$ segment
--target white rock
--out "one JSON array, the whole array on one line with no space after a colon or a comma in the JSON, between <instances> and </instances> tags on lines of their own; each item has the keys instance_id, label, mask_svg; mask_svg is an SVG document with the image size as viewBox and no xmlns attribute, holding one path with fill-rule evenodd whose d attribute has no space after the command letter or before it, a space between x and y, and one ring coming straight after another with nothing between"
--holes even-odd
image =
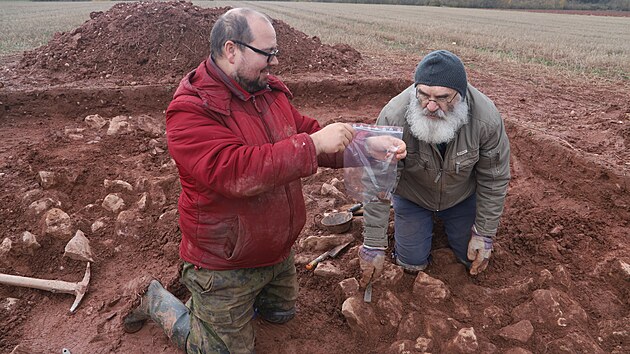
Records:
<instances>
[{"instance_id":1,"label":"white rock","mask_svg":"<svg viewBox=\"0 0 630 354\"><path fill-rule=\"evenodd\" d=\"M325 261L318 264L314 271L314 275L324 277L331 277L340 276L343 274L342 271L330 262L329 261Z\"/></svg>"},{"instance_id":2,"label":"white rock","mask_svg":"<svg viewBox=\"0 0 630 354\"><path fill-rule=\"evenodd\" d=\"M54 206L59 207L61 206L61 203L50 198L43 198L38 200L31 203L28 207L29 211L35 215L39 215L43 212L49 209Z\"/></svg>"},{"instance_id":3,"label":"white rock","mask_svg":"<svg viewBox=\"0 0 630 354\"><path fill-rule=\"evenodd\" d=\"M12 242L9 238L5 238L0 245L0 255L4 256L9 253L12 247Z\"/></svg>"},{"instance_id":4,"label":"white rock","mask_svg":"<svg viewBox=\"0 0 630 354\"><path fill-rule=\"evenodd\" d=\"M38 177L39 183L44 190L49 189L53 187L58 183L58 179L59 179L58 175L53 172L49 171L39 171L38 173Z\"/></svg>"},{"instance_id":5,"label":"white rock","mask_svg":"<svg viewBox=\"0 0 630 354\"><path fill-rule=\"evenodd\" d=\"M384 262L383 272L380 277L376 280L375 284L382 284L387 287L396 286L402 279L404 275L404 271L403 271L402 267L390 262Z\"/></svg>"},{"instance_id":6,"label":"white rock","mask_svg":"<svg viewBox=\"0 0 630 354\"><path fill-rule=\"evenodd\" d=\"M330 182L329 184L338 189L339 189L339 187L344 185L343 180L339 180L338 178L333 178Z\"/></svg>"},{"instance_id":7,"label":"white rock","mask_svg":"<svg viewBox=\"0 0 630 354\"><path fill-rule=\"evenodd\" d=\"M147 208L147 204L148 194L145 192L144 192L136 203L136 208L141 211L145 211Z\"/></svg>"},{"instance_id":8,"label":"white rock","mask_svg":"<svg viewBox=\"0 0 630 354\"><path fill-rule=\"evenodd\" d=\"M153 137L157 137L161 136L165 134L165 128L163 122L162 124L162 119L157 119L149 115L143 114L134 119L134 124L138 129L143 131L147 133Z\"/></svg>"},{"instance_id":9,"label":"white rock","mask_svg":"<svg viewBox=\"0 0 630 354\"><path fill-rule=\"evenodd\" d=\"M432 347L433 343L432 339L427 338L423 337L418 337L415 342L414 347L417 351L419 351L423 353L428 352Z\"/></svg>"},{"instance_id":10,"label":"white rock","mask_svg":"<svg viewBox=\"0 0 630 354\"><path fill-rule=\"evenodd\" d=\"M64 256L76 260L83 261L87 261L94 262L93 254L90 245L89 241L81 230L78 230L73 238L66 244L65 249Z\"/></svg>"},{"instance_id":11,"label":"white rock","mask_svg":"<svg viewBox=\"0 0 630 354\"><path fill-rule=\"evenodd\" d=\"M423 297L430 302L434 303L438 303L450 297L450 292L446 285L441 281L437 279L431 277L427 274L423 272L419 272L414 282L413 289L413 294Z\"/></svg>"},{"instance_id":12,"label":"white rock","mask_svg":"<svg viewBox=\"0 0 630 354\"><path fill-rule=\"evenodd\" d=\"M125 203L123 199L116 193L109 193L105 198L102 203L102 207L107 210L116 214L117 213L125 207Z\"/></svg>"},{"instance_id":13,"label":"white rock","mask_svg":"<svg viewBox=\"0 0 630 354\"><path fill-rule=\"evenodd\" d=\"M357 295L359 292L359 284L356 278L347 278L340 282L339 282L337 287L338 291L337 292L341 301L345 301L349 297Z\"/></svg>"},{"instance_id":14,"label":"white rock","mask_svg":"<svg viewBox=\"0 0 630 354\"><path fill-rule=\"evenodd\" d=\"M133 129L129 121L129 117L121 115L115 117L110 121L109 126L107 131L107 135L118 135L132 132Z\"/></svg>"},{"instance_id":15,"label":"white rock","mask_svg":"<svg viewBox=\"0 0 630 354\"><path fill-rule=\"evenodd\" d=\"M0 303L2 308L8 312L10 312L15 308L19 301L19 299L10 297L7 297Z\"/></svg>"},{"instance_id":16,"label":"white rock","mask_svg":"<svg viewBox=\"0 0 630 354\"><path fill-rule=\"evenodd\" d=\"M464 328L460 329L458 333L446 346L446 353L473 353L477 352L479 345L478 341L473 328L471 327L469 328Z\"/></svg>"},{"instance_id":17,"label":"white rock","mask_svg":"<svg viewBox=\"0 0 630 354\"><path fill-rule=\"evenodd\" d=\"M103 127L108 123L106 119L97 114L93 114L95 115L89 115L84 118L84 122L90 127L95 129L99 129Z\"/></svg>"},{"instance_id":18,"label":"white rock","mask_svg":"<svg viewBox=\"0 0 630 354\"><path fill-rule=\"evenodd\" d=\"M133 191L133 189L132 185L125 181L121 180L111 180L105 179L104 182L104 186L108 191L113 190L117 191L122 190Z\"/></svg>"},{"instance_id":19,"label":"white rock","mask_svg":"<svg viewBox=\"0 0 630 354\"><path fill-rule=\"evenodd\" d=\"M345 195L332 185L327 183L323 183L321 190L321 194L330 196L341 199L345 199Z\"/></svg>"},{"instance_id":20,"label":"white rock","mask_svg":"<svg viewBox=\"0 0 630 354\"><path fill-rule=\"evenodd\" d=\"M22 235L22 243L32 254L33 250L37 249L41 247L37 240L36 236L29 232L30 231L25 231Z\"/></svg>"},{"instance_id":21,"label":"white rock","mask_svg":"<svg viewBox=\"0 0 630 354\"><path fill-rule=\"evenodd\" d=\"M414 341L410 340L398 340L390 345L390 346L386 352L386 354L410 354L415 353L415 347L414 349L415 344Z\"/></svg>"},{"instance_id":22,"label":"white rock","mask_svg":"<svg viewBox=\"0 0 630 354\"><path fill-rule=\"evenodd\" d=\"M44 213L44 221L43 234L52 236L59 239L68 240L72 237L72 222L69 215L62 210L57 208L53 208Z\"/></svg>"},{"instance_id":23,"label":"white rock","mask_svg":"<svg viewBox=\"0 0 630 354\"><path fill-rule=\"evenodd\" d=\"M620 278L626 281L626 282L630 282L630 264L627 263L619 259L617 259L613 266L613 269L615 273L619 274Z\"/></svg>"},{"instance_id":24,"label":"white rock","mask_svg":"<svg viewBox=\"0 0 630 354\"><path fill-rule=\"evenodd\" d=\"M91 229L92 233L96 233L99 230L105 227L110 219L111 218L105 217L100 217L102 218L98 218L91 226Z\"/></svg>"},{"instance_id":25,"label":"white rock","mask_svg":"<svg viewBox=\"0 0 630 354\"><path fill-rule=\"evenodd\" d=\"M139 239L142 232L143 224L143 220L141 216L138 211L132 210L126 210L119 213L116 220L115 229L115 234L119 236L128 237L132 237L136 239Z\"/></svg>"}]
</instances>

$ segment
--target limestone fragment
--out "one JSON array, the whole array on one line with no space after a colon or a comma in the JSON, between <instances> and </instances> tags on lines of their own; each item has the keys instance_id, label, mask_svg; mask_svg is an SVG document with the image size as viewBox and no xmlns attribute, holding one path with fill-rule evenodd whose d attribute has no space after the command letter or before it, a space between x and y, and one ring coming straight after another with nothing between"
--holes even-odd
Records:
<instances>
[{"instance_id":1,"label":"limestone fragment","mask_svg":"<svg viewBox=\"0 0 630 354\"><path fill-rule=\"evenodd\" d=\"M356 278L348 278L338 283L338 293L339 297L342 302L346 299L352 296L359 294L359 284Z\"/></svg>"},{"instance_id":2,"label":"limestone fragment","mask_svg":"<svg viewBox=\"0 0 630 354\"><path fill-rule=\"evenodd\" d=\"M529 320L523 320L513 325L504 327L500 329L498 334L502 337L506 339L516 340L520 342L525 343L529 340L535 330Z\"/></svg>"},{"instance_id":3,"label":"limestone fragment","mask_svg":"<svg viewBox=\"0 0 630 354\"><path fill-rule=\"evenodd\" d=\"M571 326L586 326L588 317L584 309L567 294L554 288L548 289L540 289L533 292L532 296L532 300L521 304L512 310L512 317L516 320L529 320L535 323L544 323L550 327L558 326L562 327Z\"/></svg>"},{"instance_id":4,"label":"limestone fragment","mask_svg":"<svg viewBox=\"0 0 630 354\"><path fill-rule=\"evenodd\" d=\"M430 302L434 303L438 303L446 299L450 296L450 291L444 283L438 279L436 279L423 272L419 272L414 283L413 288L413 292L415 295L422 296Z\"/></svg>"},{"instance_id":5,"label":"limestone fragment","mask_svg":"<svg viewBox=\"0 0 630 354\"><path fill-rule=\"evenodd\" d=\"M151 116L143 114L134 119L135 126L140 130L146 132L150 136L155 138L161 136L165 134L165 128L161 121Z\"/></svg>"},{"instance_id":6,"label":"limestone fragment","mask_svg":"<svg viewBox=\"0 0 630 354\"><path fill-rule=\"evenodd\" d=\"M1 303L0 301L0 308L1 308L10 313L14 310L19 301L19 299L10 297L6 297Z\"/></svg>"},{"instance_id":7,"label":"limestone fragment","mask_svg":"<svg viewBox=\"0 0 630 354\"><path fill-rule=\"evenodd\" d=\"M94 262L93 254L90 245L89 241L81 230L78 230L73 238L66 244L65 249L64 256L76 260L83 261L87 261Z\"/></svg>"},{"instance_id":8,"label":"limestone fragment","mask_svg":"<svg viewBox=\"0 0 630 354\"><path fill-rule=\"evenodd\" d=\"M50 198L42 198L38 200L31 203L28 207L29 211L33 214L36 215L40 215L40 214L54 206L56 207L60 207L61 203Z\"/></svg>"},{"instance_id":9,"label":"limestone fragment","mask_svg":"<svg viewBox=\"0 0 630 354\"><path fill-rule=\"evenodd\" d=\"M327 183L323 183L322 186L321 190L321 194L324 195L330 196L343 200L345 199L345 195L332 185Z\"/></svg>"},{"instance_id":10,"label":"limestone fragment","mask_svg":"<svg viewBox=\"0 0 630 354\"><path fill-rule=\"evenodd\" d=\"M429 351L432 347L433 343L432 339L427 338L423 337L418 337L415 342L414 347L417 351L424 353Z\"/></svg>"},{"instance_id":11,"label":"limestone fragment","mask_svg":"<svg viewBox=\"0 0 630 354\"><path fill-rule=\"evenodd\" d=\"M50 171L39 171L38 174L38 180L41 186L44 190L50 189L57 185L59 182L59 178L58 174L55 173Z\"/></svg>"},{"instance_id":12,"label":"limestone fragment","mask_svg":"<svg viewBox=\"0 0 630 354\"><path fill-rule=\"evenodd\" d=\"M0 256L4 256L9 253L12 247L12 241L8 238L4 238L1 244L0 245Z\"/></svg>"},{"instance_id":13,"label":"limestone fragment","mask_svg":"<svg viewBox=\"0 0 630 354\"><path fill-rule=\"evenodd\" d=\"M57 208L53 208L48 210L44 216L43 234L50 235L53 237L64 240L69 240L72 236L72 222L70 216L62 210Z\"/></svg>"},{"instance_id":14,"label":"limestone fragment","mask_svg":"<svg viewBox=\"0 0 630 354\"><path fill-rule=\"evenodd\" d=\"M334 277L343 275L343 272L329 261L325 261L318 264L314 271L314 275L324 277Z\"/></svg>"},{"instance_id":15,"label":"limestone fragment","mask_svg":"<svg viewBox=\"0 0 630 354\"><path fill-rule=\"evenodd\" d=\"M125 203L123 199L121 198L119 194L115 193L109 193L104 199L102 203L102 207L107 210L116 214L117 213L125 207Z\"/></svg>"},{"instance_id":16,"label":"limestone fragment","mask_svg":"<svg viewBox=\"0 0 630 354\"><path fill-rule=\"evenodd\" d=\"M389 262L384 263L383 271L382 275L376 280L376 284L382 284L383 286L390 287L397 285L402 279L404 275L404 273L401 267L393 263Z\"/></svg>"},{"instance_id":17,"label":"limestone fragment","mask_svg":"<svg viewBox=\"0 0 630 354\"><path fill-rule=\"evenodd\" d=\"M411 340L399 340L391 344L387 351L387 354L409 354L416 353L415 348L415 342Z\"/></svg>"},{"instance_id":18,"label":"limestone fragment","mask_svg":"<svg viewBox=\"0 0 630 354\"><path fill-rule=\"evenodd\" d=\"M115 234L119 236L130 237L130 236L136 239L139 239L142 231L143 222L142 218L138 211L132 210L121 211L118 216L116 220L115 229Z\"/></svg>"},{"instance_id":19,"label":"limestone fragment","mask_svg":"<svg viewBox=\"0 0 630 354\"><path fill-rule=\"evenodd\" d=\"M342 313L346 319L352 331L360 336L368 336L372 333L370 330L379 329L376 325L378 323L377 318L372 307L368 305L364 302L362 297L354 296L347 299L344 302L342 306Z\"/></svg>"},{"instance_id":20,"label":"limestone fragment","mask_svg":"<svg viewBox=\"0 0 630 354\"><path fill-rule=\"evenodd\" d=\"M479 345L478 341L473 328L469 327L460 329L456 336L447 343L446 348L447 348L446 352L451 353L473 353L477 352Z\"/></svg>"},{"instance_id":21,"label":"limestone fragment","mask_svg":"<svg viewBox=\"0 0 630 354\"><path fill-rule=\"evenodd\" d=\"M28 251L31 255L32 254L34 250L39 248L41 247L39 243L37 241L36 236L29 232L30 231L25 231L22 235L22 242L24 246Z\"/></svg>"},{"instance_id":22,"label":"limestone fragment","mask_svg":"<svg viewBox=\"0 0 630 354\"><path fill-rule=\"evenodd\" d=\"M102 218L98 218L91 226L91 229L92 233L96 233L99 230L106 226L107 223L110 219L107 217L100 217Z\"/></svg>"},{"instance_id":23,"label":"limestone fragment","mask_svg":"<svg viewBox=\"0 0 630 354\"><path fill-rule=\"evenodd\" d=\"M84 118L84 122L90 127L95 129L99 129L103 127L108 123L106 119L97 114L93 114L95 115L89 115Z\"/></svg>"},{"instance_id":24,"label":"limestone fragment","mask_svg":"<svg viewBox=\"0 0 630 354\"><path fill-rule=\"evenodd\" d=\"M115 117L111 120L107 131L107 135L119 135L132 132L133 130L130 122L129 121L129 117L122 115Z\"/></svg>"},{"instance_id":25,"label":"limestone fragment","mask_svg":"<svg viewBox=\"0 0 630 354\"><path fill-rule=\"evenodd\" d=\"M141 211L145 211L147 208L147 204L148 194L145 192L143 192L140 198L136 203L136 208Z\"/></svg>"},{"instance_id":26,"label":"limestone fragment","mask_svg":"<svg viewBox=\"0 0 630 354\"><path fill-rule=\"evenodd\" d=\"M125 181L121 180L113 180L105 179L104 182L104 187L109 191L113 190L118 191L125 190L129 191L133 191L133 189L132 185Z\"/></svg>"}]
</instances>

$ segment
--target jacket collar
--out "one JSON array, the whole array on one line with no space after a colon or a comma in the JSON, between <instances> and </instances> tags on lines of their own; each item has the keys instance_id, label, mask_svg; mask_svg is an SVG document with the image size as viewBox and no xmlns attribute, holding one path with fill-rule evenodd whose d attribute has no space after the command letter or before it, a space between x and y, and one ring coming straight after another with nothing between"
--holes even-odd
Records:
<instances>
[{"instance_id":1,"label":"jacket collar","mask_svg":"<svg viewBox=\"0 0 630 354\"><path fill-rule=\"evenodd\" d=\"M270 75L267 88L254 93L250 93L244 90L235 80L230 77L219 68L211 57L200 64L197 69L188 74L182 81L174 97L185 94L191 94L200 97L204 107L224 115L229 115L231 110L230 108L232 97L235 97L244 102L248 101L255 97L263 95L273 90L278 90L283 92L290 98L292 98L292 94L286 85L275 76Z\"/></svg>"}]
</instances>

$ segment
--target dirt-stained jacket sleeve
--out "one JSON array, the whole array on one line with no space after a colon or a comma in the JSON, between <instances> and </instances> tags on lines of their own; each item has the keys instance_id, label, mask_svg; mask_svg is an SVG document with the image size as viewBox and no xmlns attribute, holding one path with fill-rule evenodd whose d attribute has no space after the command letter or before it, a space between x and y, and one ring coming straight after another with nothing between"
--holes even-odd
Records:
<instances>
[{"instance_id":1,"label":"dirt-stained jacket sleeve","mask_svg":"<svg viewBox=\"0 0 630 354\"><path fill-rule=\"evenodd\" d=\"M322 129L318 122L314 119L303 115L292 106L293 115L298 127L298 132L304 132L310 135ZM334 154L319 154L317 157L318 166L323 167L340 168L344 167L343 152L341 152Z\"/></svg>"},{"instance_id":2,"label":"dirt-stained jacket sleeve","mask_svg":"<svg viewBox=\"0 0 630 354\"><path fill-rule=\"evenodd\" d=\"M500 218L503 212L510 176L510 146L503 122L499 113L495 112L495 117L481 129L479 159L476 168L476 180L477 210L475 224L478 233L487 236L494 236L497 232Z\"/></svg>"},{"instance_id":3,"label":"dirt-stained jacket sleeve","mask_svg":"<svg viewBox=\"0 0 630 354\"><path fill-rule=\"evenodd\" d=\"M229 197L250 197L317 172L317 161L313 142L307 132L298 133L280 141L256 145L249 144L222 123L225 118L218 114L208 115L198 111L180 110L176 103L169 108L167 115L167 134L169 151L185 177L190 176L196 183ZM298 122L301 132L316 129L312 122ZM189 108L182 104L181 109Z\"/></svg>"}]
</instances>

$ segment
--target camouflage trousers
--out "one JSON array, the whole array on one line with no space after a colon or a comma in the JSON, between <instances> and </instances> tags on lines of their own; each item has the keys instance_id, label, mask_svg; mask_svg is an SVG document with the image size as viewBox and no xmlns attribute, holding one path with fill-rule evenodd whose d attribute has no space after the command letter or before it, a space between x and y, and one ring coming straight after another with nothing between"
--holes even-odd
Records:
<instances>
[{"instance_id":1,"label":"camouflage trousers","mask_svg":"<svg viewBox=\"0 0 630 354\"><path fill-rule=\"evenodd\" d=\"M264 319L279 323L284 322L293 317L298 290L297 275L294 263L293 251L282 263L266 267L219 271L195 268L191 263L184 263L181 278L182 282L193 294L188 304L191 315L190 321L191 326L186 349L186 353L224 353L229 354L254 353L254 332L252 320L256 312Z\"/></svg>"}]
</instances>

